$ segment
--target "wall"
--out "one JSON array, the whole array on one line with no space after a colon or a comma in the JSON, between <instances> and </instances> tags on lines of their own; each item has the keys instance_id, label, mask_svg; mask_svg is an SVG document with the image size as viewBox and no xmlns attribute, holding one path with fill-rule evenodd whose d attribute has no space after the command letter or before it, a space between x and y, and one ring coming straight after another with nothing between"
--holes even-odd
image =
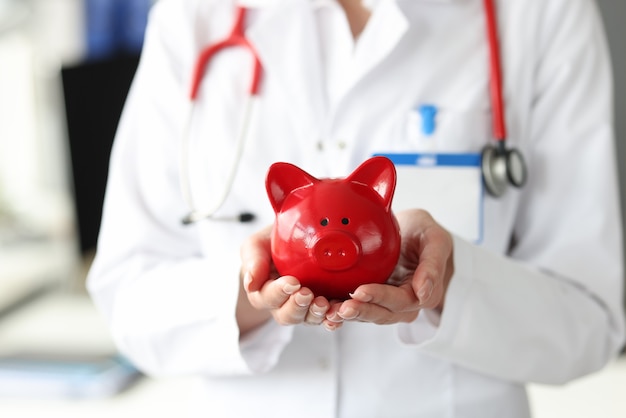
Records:
<instances>
[{"instance_id":1,"label":"wall","mask_svg":"<svg viewBox=\"0 0 626 418\"><path fill-rule=\"evenodd\" d=\"M612 55L615 80L615 101L616 109L615 114L616 126L617 148L621 186L622 211L624 222L624 230L626 235L626 43L623 42L626 37L626 1L622 0L597 0L604 19ZM625 305L626 303L626 285L625 287ZM625 249L625 259L626 257L626 247Z\"/></svg>"}]
</instances>

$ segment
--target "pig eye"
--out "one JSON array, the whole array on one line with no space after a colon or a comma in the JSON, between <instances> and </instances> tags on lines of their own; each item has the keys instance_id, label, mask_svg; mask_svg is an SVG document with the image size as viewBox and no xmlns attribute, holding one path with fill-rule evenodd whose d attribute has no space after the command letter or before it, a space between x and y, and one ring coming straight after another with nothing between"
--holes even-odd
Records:
<instances>
[{"instance_id":1,"label":"pig eye","mask_svg":"<svg viewBox=\"0 0 626 418\"><path fill-rule=\"evenodd\" d=\"M341 223L344 225L348 225L349 223L349 219L347 218L342 218Z\"/></svg>"},{"instance_id":2,"label":"pig eye","mask_svg":"<svg viewBox=\"0 0 626 418\"><path fill-rule=\"evenodd\" d=\"M329 222L328 218L323 218L320 222L321 226L327 226Z\"/></svg>"}]
</instances>

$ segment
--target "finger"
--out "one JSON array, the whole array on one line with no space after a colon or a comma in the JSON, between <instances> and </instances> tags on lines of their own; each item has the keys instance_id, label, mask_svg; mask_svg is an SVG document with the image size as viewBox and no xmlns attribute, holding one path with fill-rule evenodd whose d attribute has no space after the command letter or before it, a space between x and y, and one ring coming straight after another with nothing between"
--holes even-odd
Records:
<instances>
[{"instance_id":1,"label":"finger","mask_svg":"<svg viewBox=\"0 0 626 418\"><path fill-rule=\"evenodd\" d=\"M414 292L423 306L437 305L437 300L443 298L442 283L445 279L452 251L452 236L435 221L428 212L421 210L400 211L397 216L402 233L403 246L402 257L404 263L408 270L414 269L413 274L407 278L411 280Z\"/></svg>"},{"instance_id":2,"label":"finger","mask_svg":"<svg viewBox=\"0 0 626 418\"><path fill-rule=\"evenodd\" d=\"M431 308L437 306L443 297L445 290L447 275L451 275L452 245L452 239L448 232L443 229L438 227L426 229L422 237L423 244L420 256L420 261L413 276L412 285L414 291L422 307Z\"/></svg>"},{"instance_id":3,"label":"finger","mask_svg":"<svg viewBox=\"0 0 626 418\"><path fill-rule=\"evenodd\" d=\"M339 322L331 321L327 319L325 319L322 323L326 330L331 331L335 331L339 329L343 326L343 321Z\"/></svg>"},{"instance_id":4,"label":"finger","mask_svg":"<svg viewBox=\"0 0 626 418\"><path fill-rule=\"evenodd\" d=\"M322 323L325 328L330 331L334 331L338 329L342 326L344 320L338 313L339 310L343 302L331 302L330 306Z\"/></svg>"},{"instance_id":5,"label":"finger","mask_svg":"<svg viewBox=\"0 0 626 418\"><path fill-rule=\"evenodd\" d=\"M412 322L417 316L419 311L417 310L402 312L394 312L382 306L369 303L363 303L353 300L349 300L344 303L338 311L338 315L342 317L346 321L350 321L371 322L379 325L383 325L401 322Z\"/></svg>"},{"instance_id":6,"label":"finger","mask_svg":"<svg viewBox=\"0 0 626 418\"><path fill-rule=\"evenodd\" d=\"M326 298L318 296L313 301L309 308L304 320L305 323L311 325L320 325L323 321L327 312L330 307L330 305Z\"/></svg>"},{"instance_id":7,"label":"finger","mask_svg":"<svg viewBox=\"0 0 626 418\"><path fill-rule=\"evenodd\" d=\"M437 266L433 266L431 262L419 264L412 281L412 287L416 295L420 305L425 308L431 308L437 305L443 296L443 273L439 273L437 270Z\"/></svg>"},{"instance_id":8,"label":"finger","mask_svg":"<svg viewBox=\"0 0 626 418\"><path fill-rule=\"evenodd\" d=\"M293 325L303 323L310 309L314 296L312 292L307 288L303 288L291 295L288 299L282 306L273 313L275 320L282 325Z\"/></svg>"},{"instance_id":9,"label":"finger","mask_svg":"<svg viewBox=\"0 0 626 418\"><path fill-rule=\"evenodd\" d=\"M353 300L363 303L378 305L392 312L401 312L414 311L418 308L419 302L409 282L399 286L395 286L386 284L367 284L359 286L351 296Z\"/></svg>"},{"instance_id":10,"label":"finger","mask_svg":"<svg viewBox=\"0 0 626 418\"><path fill-rule=\"evenodd\" d=\"M296 278L291 276L284 276L277 279L267 281L260 290L248 292L248 298L250 302L255 308L268 310L277 309L287 302L287 300L302 287Z\"/></svg>"},{"instance_id":11,"label":"finger","mask_svg":"<svg viewBox=\"0 0 626 418\"><path fill-rule=\"evenodd\" d=\"M242 263L242 272L244 279L244 288L249 292L259 291L270 276L272 262L271 251L271 241L270 236L272 227L269 226L249 237L242 245L240 251L240 255Z\"/></svg>"}]
</instances>

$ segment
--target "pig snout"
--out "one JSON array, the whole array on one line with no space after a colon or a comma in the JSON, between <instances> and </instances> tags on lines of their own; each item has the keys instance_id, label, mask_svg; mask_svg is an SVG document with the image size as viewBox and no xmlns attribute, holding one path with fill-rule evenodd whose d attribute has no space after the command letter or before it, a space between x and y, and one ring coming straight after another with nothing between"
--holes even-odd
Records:
<instances>
[{"instance_id":1,"label":"pig snout","mask_svg":"<svg viewBox=\"0 0 626 418\"><path fill-rule=\"evenodd\" d=\"M316 241L311 250L313 258L318 263L320 267L326 270L337 271L345 270L349 269L355 265L360 257L361 253L361 249L358 241L351 234L340 231L332 231L323 235Z\"/></svg>"}]
</instances>

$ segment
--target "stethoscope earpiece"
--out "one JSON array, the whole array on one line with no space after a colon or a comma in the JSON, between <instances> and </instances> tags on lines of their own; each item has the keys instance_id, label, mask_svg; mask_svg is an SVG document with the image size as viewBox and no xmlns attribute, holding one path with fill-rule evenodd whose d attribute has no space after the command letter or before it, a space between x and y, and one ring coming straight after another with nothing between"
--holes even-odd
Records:
<instances>
[{"instance_id":1,"label":"stethoscope earpiece","mask_svg":"<svg viewBox=\"0 0 626 418\"><path fill-rule=\"evenodd\" d=\"M525 184L527 177L527 168L523 157L520 151L516 149L505 149L492 145L488 145L482 150L481 165L482 175L487 192L494 197L499 197L504 194L509 183L515 187L521 187Z\"/></svg>"}]
</instances>

